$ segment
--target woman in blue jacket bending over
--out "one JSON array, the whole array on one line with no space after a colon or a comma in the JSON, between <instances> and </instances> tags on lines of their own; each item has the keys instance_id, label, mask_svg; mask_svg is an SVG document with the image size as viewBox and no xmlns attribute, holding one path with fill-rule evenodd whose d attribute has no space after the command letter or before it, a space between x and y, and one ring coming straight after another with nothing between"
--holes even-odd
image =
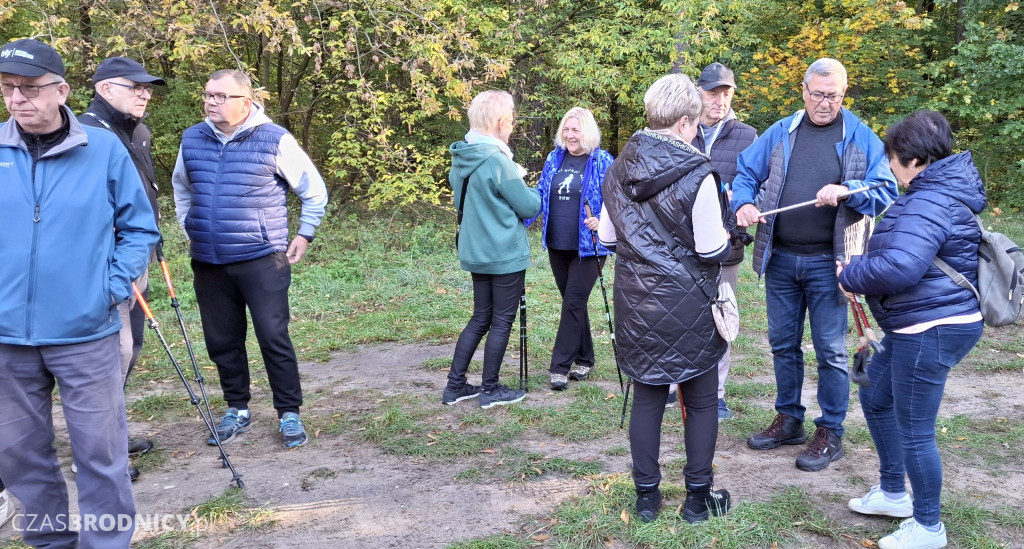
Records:
<instances>
[{"instance_id":1,"label":"woman in blue jacket bending over","mask_svg":"<svg viewBox=\"0 0 1024 549\"><path fill-rule=\"evenodd\" d=\"M878 541L881 549L937 549L947 546L946 532L940 517L942 466L935 438L936 419L948 372L968 354L982 336L983 325L978 302L971 290L962 288L931 262L937 256L977 285L978 251L981 232L975 217L987 205L983 184L969 152L952 155L953 135L947 120L935 111L919 110L890 128L883 144L899 186L907 190L889 208L869 241L867 255L842 269L839 278L842 291L864 294L879 326L884 330L883 347L868 366L869 386L860 390L861 406L879 455L881 481L864 496L849 500L849 508L865 514L907 518L897 531ZM909 477L914 498L906 493L904 476Z\"/></svg>"},{"instance_id":2,"label":"woman in blue jacket bending over","mask_svg":"<svg viewBox=\"0 0 1024 549\"><path fill-rule=\"evenodd\" d=\"M541 197L541 217L543 221L543 244L548 250L550 264L562 301L561 314L550 365L550 383L553 390L567 389L569 379L582 380L587 378L595 362L594 351L587 308L589 297L605 259L611 252L598 243L595 248L593 233L597 228L602 204L601 188L606 171L613 161L611 155L600 147L600 132L592 112L584 108L574 107L563 116L555 137L555 148L547 157L537 188ZM587 214L584 204L589 204L592 214Z\"/></svg>"}]
</instances>

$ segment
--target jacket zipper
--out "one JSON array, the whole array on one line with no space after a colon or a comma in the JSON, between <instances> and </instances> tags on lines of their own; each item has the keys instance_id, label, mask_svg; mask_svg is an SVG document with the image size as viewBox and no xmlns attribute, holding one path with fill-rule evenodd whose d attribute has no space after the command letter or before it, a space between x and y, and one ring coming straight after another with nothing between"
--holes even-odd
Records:
<instances>
[{"instance_id":1,"label":"jacket zipper","mask_svg":"<svg viewBox=\"0 0 1024 549\"><path fill-rule=\"evenodd\" d=\"M38 153L40 144L36 135L36 154L32 156L32 170L31 170L34 205L33 227L30 251L30 262L28 268L28 289L26 313L26 341L31 342L33 338L34 308L34 300L36 285L37 267L37 254L39 235L39 226L41 207L41 192L37 178Z\"/></svg>"}]
</instances>

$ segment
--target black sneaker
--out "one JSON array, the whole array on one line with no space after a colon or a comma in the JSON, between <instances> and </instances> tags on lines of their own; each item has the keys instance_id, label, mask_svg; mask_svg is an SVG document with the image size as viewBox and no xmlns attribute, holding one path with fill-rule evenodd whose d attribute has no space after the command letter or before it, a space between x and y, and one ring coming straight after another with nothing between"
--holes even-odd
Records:
<instances>
[{"instance_id":1,"label":"black sneaker","mask_svg":"<svg viewBox=\"0 0 1024 549\"><path fill-rule=\"evenodd\" d=\"M129 439L128 444L128 453L130 457L146 454L154 449L154 445L151 440L142 438L144 439Z\"/></svg>"},{"instance_id":2,"label":"black sneaker","mask_svg":"<svg viewBox=\"0 0 1024 549\"><path fill-rule=\"evenodd\" d=\"M816 431L814 436L804 452L797 458L796 463L797 468L804 471L813 472L822 470L828 467L830 463L843 457L845 453L840 436L836 435L826 428L819 426Z\"/></svg>"},{"instance_id":3,"label":"black sneaker","mask_svg":"<svg viewBox=\"0 0 1024 549\"><path fill-rule=\"evenodd\" d=\"M642 522L650 522L656 519L658 511L662 503L662 495L657 484L646 486L635 484L637 497L636 502L636 511Z\"/></svg>"},{"instance_id":4,"label":"black sneaker","mask_svg":"<svg viewBox=\"0 0 1024 549\"><path fill-rule=\"evenodd\" d=\"M141 474L139 469L135 467L130 465L128 468L128 472L131 482L137 481Z\"/></svg>"},{"instance_id":5,"label":"black sneaker","mask_svg":"<svg viewBox=\"0 0 1024 549\"><path fill-rule=\"evenodd\" d=\"M747 442L749 447L756 450L767 450L776 448L782 444L791 445L801 444L806 441L806 435L802 421L782 413L778 413L771 425L760 433L750 436Z\"/></svg>"},{"instance_id":6,"label":"black sneaker","mask_svg":"<svg viewBox=\"0 0 1024 549\"><path fill-rule=\"evenodd\" d=\"M571 368L568 375L569 379L578 381L582 381L587 380L592 369L592 366L582 365L578 364L574 364Z\"/></svg>"},{"instance_id":7,"label":"black sneaker","mask_svg":"<svg viewBox=\"0 0 1024 549\"><path fill-rule=\"evenodd\" d=\"M525 391L512 389L504 385L498 385L494 390L490 391L481 392L479 398L481 408L488 409L494 406L504 405L508 405L520 402L525 398Z\"/></svg>"},{"instance_id":8,"label":"black sneaker","mask_svg":"<svg viewBox=\"0 0 1024 549\"><path fill-rule=\"evenodd\" d=\"M711 484L694 485L686 483L687 495L684 506L684 519L691 524L707 520L712 516L720 516L725 514L730 510L731 500L729 492L724 489L711 491Z\"/></svg>"},{"instance_id":9,"label":"black sneaker","mask_svg":"<svg viewBox=\"0 0 1024 549\"><path fill-rule=\"evenodd\" d=\"M552 390L559 391L564 390L568 387L568 383L569 379L566 375L552 373L550 376L550 386Z\"/></svg>"},{"instance_id":10,"label":"black sneaker","mask_svg":"<svg viewBox=\"0 0 1024 549\"><path fill-rule=\"evenodd\" d=\"M450 387L446 387L443 393L442 402L445 405L453 405L461 401L477 397L480 392L480 388L465 382L459 389L453 389Z\"/></svg>"}]
</instances>

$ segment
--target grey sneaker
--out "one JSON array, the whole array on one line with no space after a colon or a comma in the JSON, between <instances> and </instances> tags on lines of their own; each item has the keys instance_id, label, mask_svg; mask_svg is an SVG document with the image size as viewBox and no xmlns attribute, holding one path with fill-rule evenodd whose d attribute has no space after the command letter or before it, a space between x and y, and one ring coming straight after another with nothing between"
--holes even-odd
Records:
<instances>
[{"instance_id":1,"label":"grey sneaker","mask_svg":"<svg viewBox=\"0 0 1024 549\"><path fill-rule=\"evenodd\" d=\"M459 389L453 389L450 387L446 387L443 393L442 402L445 405L453 405L461 401L477 397L480 392L480 388L465 382Z\"/></svg>"},{"instance_id":2,"label":"grey sneaker","mask_svg":"<svg viewBox=\"0 0 1024 549\"><path fill-rule=\"evenodd\" d=\"M217 428L217 436L222 444L229 442L238 434L247 431L251 424L251 416L247 415L243 417L238 415L238 409L232 407L227 410L224 416L220 418ZM211 435L206 442L210 445L216 445L217 441Z\"/></svg>"},{"instance_id":3,"label":"grey sneaker","mask_svg":"<svg viewBox=\"0 0 1024 549\"><path fill-rule=\"evenodd\" d=\"M569 378L565 375L557 374L550 374L550 385L553 390L558 391L565 390L568 386L568 382Z\"/></svg>"},{"instance_id":4,"label":"grey sneaker","mask_svg":"<svg viewBox=\"0 0 1024 549\"><path fill-rule=\"evenodd\" d=\"M512 389L504 385L498 385L494 390L480 393L479 399L481 408L486 409L496 406L513 404L522 401L525 397L525 391Z\"/></svg>"},{"instance_id":5,"label":"grey sneaker","mask_svg":"<svg viewBox=\"0 0 1024 549\"><path fill-rule=\"evenodd\" d=\"M287 412L281 417L279 430L282 434L283 444L285 448L295 448L304 445L308 440L304 425L298 413L291 412Z\"/></svg>"},{"instance_id":6,"label":"grey sneaker","mask_svg":"<svg viewBox=\"0 0 1024 549\"><path fill-rule=\"evenodd\" d=\"M592 369L592 366L581 365L579 364L574 364L570 370L568 377L572 380L583 381L587 379Z\"/></svg>"}]
</instances>

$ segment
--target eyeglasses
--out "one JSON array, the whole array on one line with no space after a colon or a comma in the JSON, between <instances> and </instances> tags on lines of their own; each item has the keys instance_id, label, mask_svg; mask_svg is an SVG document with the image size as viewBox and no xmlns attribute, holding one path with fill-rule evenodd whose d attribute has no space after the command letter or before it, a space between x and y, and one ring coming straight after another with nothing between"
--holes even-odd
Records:
<instances>
[{"instance_id":1,"label":"eyeglasses","mask_svg":"<svg viewBox=\"0 0 1024 549\"><path fill-rule=\"evenodd\" d=\"M20 91L24 98L29 99L37 98L42 88L63 83L60 81L55 81L40 85L32 84L26 84L16 85L6 82L0 82L0 93L2 93L3 97L11 97L16 89Z\"/></svg>"},{"instance_id":2,"label":"eyeglasses","mask_svg":"<svg viewBox=\"0 0 1024 549\"><path fill-rule=\"evenodd\" d=\"M141 97L144 93L148 93L152 98L154 91L153 86L144 84L126 84L115 82L108 82L108 84L112 84L118 86L132 89L135 96Z\"/></svg>"},{"instance_id":3,"label":"eyeglasses","mask_svg":"<svg viewBox=\"0 0 1024 549\"><path fill-rule=\"evenodd\" d=\"M220 105L225 103L228 99L243 98L247 97L243 95L212 94L207 92L202 92L201 96L204 103L212 101L215 104Z\"/></svg>"},{"instance_id":4,"label":"eyeglasses","mask_svg":"<svg viewBox=\"0 0 1024 549\"><path fill-rule=\"evenodd\" d=\"M835 104L841 102L844 97L844 94L826 94L819 92L808 92L809 97L811 98L813 102L819 103L824 100L831 104Z\"/></svg>"}]
</instances>

